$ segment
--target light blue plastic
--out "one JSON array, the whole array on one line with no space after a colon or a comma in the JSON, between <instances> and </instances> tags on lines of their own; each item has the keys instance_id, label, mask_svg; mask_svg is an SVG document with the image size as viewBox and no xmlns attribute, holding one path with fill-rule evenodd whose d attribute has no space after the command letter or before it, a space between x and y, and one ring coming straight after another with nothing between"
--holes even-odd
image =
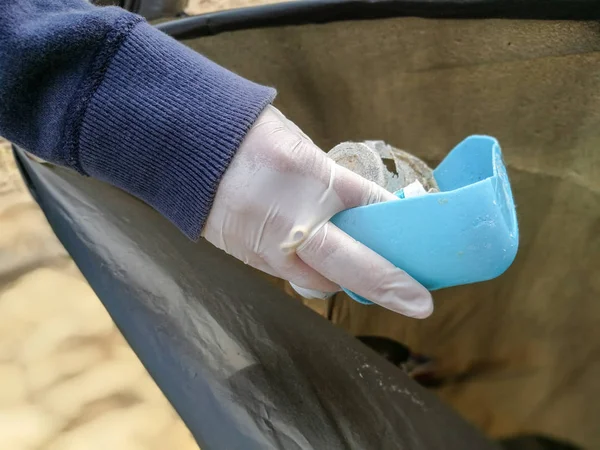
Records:
<instances>
[{"instance_id":1,"label":"light blue plastic","mask_svg":"<svg viewBox=\"0 0 600 450\"><path fill-rule=\"evenodd\" d=\"M409 274L430 290L478 282L492 279L502 274L512 263L517 253L519 236L514 202L500 147L496 139L486 136L470 136L455 147L433 172L441 192L427 195L355 208L341 212L332 219L333 223L357 240L372 249ZM370 304L369 300L345 290L355 301Z\"/></svg>"}]
</instances>

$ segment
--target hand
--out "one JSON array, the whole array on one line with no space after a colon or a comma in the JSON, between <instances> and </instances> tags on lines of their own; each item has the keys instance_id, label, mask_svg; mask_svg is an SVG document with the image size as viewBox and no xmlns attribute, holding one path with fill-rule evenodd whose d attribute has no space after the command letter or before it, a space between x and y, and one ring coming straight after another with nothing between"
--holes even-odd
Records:
<instances>
[{"instance_id":1,"label":"hand","mask_svg":"<svg viewBox=\"0 0 600 450\"><path fill-rule=\"evenodd\" d=\"M267 273L287 280L300 287L328 292L336 292L342 286L384 307L411 317L424 318L431 314L433 305L430 293L407 274L365 246L351 238L328 220L337 213L349 208L385 201L396 201L396 197L379 186L336 164L291 122L272 106L265 109L247 135L220 183L203 234L208 241L247 264Z\"/></svg>"}]
</instances>

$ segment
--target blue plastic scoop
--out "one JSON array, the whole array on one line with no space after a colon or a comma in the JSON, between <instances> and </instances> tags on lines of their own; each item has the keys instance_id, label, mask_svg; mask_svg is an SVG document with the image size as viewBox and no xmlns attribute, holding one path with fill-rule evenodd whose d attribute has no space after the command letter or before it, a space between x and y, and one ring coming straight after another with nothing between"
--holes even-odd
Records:
<instances>
[{"instance_id":1,"label":"blue plastic scoop","mask_svg":"<svg viewBox=\"0 0 600 450\"><path fill-rule=\"evenodd\" d=\"M441 191L421 196L355 208L338 213L331 221L356 240L364 244L406 272L430 290L478 282L492 279L502 274L513 263L518 247L518 228L514 202L500 147L496 139L486 136L470 136L455 147L432 173ZM359 302L369 304L369 300L344 289L350 297Z\"/></svg>"}]
</instances>

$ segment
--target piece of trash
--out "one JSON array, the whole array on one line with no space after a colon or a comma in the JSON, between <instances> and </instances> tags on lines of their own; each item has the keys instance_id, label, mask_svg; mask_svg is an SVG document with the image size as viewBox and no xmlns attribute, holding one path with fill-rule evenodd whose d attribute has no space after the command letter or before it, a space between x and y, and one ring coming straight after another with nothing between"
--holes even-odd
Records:
<instances>
[{"instance_id":1,"label":"piece of trash","mask_svg":"<svg viewBox=\"0 0 600 450\"><path fill-rule=\"evenodd\" d=\"M407 152L394 147L382 141L365 141L363 142L344 142L336 146L328 153L328 157L340 165L385 188L390 192L397 192L417 182L423 189L427 193L440 191L433 175L433 170L423 161L417 157ZM418 190L410 189L411 194L418 194ZM388 165L393 166L391 170Z\"/></svg>"}]
</instances>

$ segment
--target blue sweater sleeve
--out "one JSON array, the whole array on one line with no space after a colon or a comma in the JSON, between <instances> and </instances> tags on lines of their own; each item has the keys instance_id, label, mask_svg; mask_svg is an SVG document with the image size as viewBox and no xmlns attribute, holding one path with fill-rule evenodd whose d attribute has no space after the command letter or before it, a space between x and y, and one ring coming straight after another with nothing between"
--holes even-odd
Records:
<instances>
[{"instance_id":1,"label":"blue sweater sleeve","mask_svg":"<svg viewBox=\"0 0 600 450\"><path fill-rule=\"evenodd\" d=\"M259 114L274 99L274 90L250 82L218 66L150 26L138 16L114 7L98 8L82 0L0 0L0 134L41 158L110 183L138 197L159 211L192 239L198 238L207 216L220 180L245 135Z\"/></svg>"}]
</instances>

